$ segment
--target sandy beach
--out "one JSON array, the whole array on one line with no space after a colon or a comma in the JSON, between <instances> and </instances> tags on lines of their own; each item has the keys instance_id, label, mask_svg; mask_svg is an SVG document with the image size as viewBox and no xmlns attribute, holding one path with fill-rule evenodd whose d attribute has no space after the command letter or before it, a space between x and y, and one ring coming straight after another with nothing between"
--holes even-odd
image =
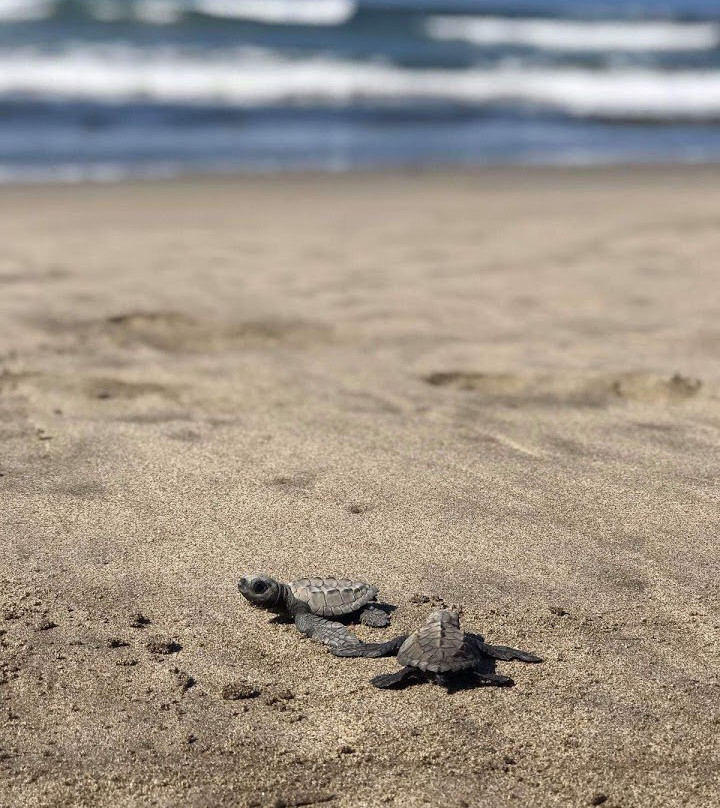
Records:
<instances>
[{"instance_id":1,"label":"sandy beach","mask_svg":"<svg viewBox=\"0 0 720 808\"><path fill-rule=\"evenodd\" d=\"M109 185L4 187L0 194L0 806L408 806L605 806L609 808L709 807L717 804L720 747L718 469L720 434L720 168L518 170L190 180ZM368 678L395 667L394 659L342 660L242 601L234 582L251 570L288 580L310 574L337 574L374 582L395 610L391 629L356 628L362 639L385 639L415 628L437 602L464 606L464 627L544 657L544 664L497 663L515 687L467 689L451 695L428 683L397 692L375 690Z\"/></svg>"}]
</instances>

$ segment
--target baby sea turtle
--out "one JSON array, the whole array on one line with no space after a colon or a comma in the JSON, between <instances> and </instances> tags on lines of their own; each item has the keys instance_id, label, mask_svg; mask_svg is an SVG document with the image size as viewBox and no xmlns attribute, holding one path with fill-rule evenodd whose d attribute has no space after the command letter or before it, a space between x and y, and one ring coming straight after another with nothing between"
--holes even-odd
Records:
<instances>
[{"instance_id":1,"label":"baby sea turtle","mask_svg":"<svg viewBox=\"0 0 720 808\"><path fill-rule=\"evenodd\" d=\"M397 659L402 668L395 673L381 674L370 680L378 688L400 688L413 683L431 680L446 687L451 687L458 678L471 676L481 683L505 686L514 684L512 678L494 673L494 660L518 660L530 663L542 662L541 658L523 651L504 646L494 646L485 643L483 636L463 632L460 628L458 611L440 610L431 613L424 625L409 636L402 636L381 644L362 643L360 647L343 649L338 656L387 656L397 652Z\"/></svg>"},{"instance_id":2,"label":"baby sea turtle","mask_svg":"<svg viewBox=\"0 0 720 808\"><path fill-rule=\"evenodd\" d=\"M265 575L248 575L238 581L238 590L253 606L264 609L293 620L297 629L312 640L326 644L334 654L364 645L345 625L329 618L346 618L357 617L365 626L386 627L390 622L388 614L376 605L377 588L369 583L341 578L327 577L302 578L285 585Z\"/></svg>"}]
</instances>

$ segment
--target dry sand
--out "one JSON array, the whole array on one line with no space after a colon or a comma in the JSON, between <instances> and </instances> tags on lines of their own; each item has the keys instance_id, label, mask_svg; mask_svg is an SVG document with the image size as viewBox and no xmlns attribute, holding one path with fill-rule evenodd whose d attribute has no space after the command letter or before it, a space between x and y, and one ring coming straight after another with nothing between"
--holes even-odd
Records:
<instances>
[{"instance_id":1,"label":"dry sand","mask_svg":"<svg viewBox=\"0 0 720 808\"><path fill-rule=\"evenodd\" d=\"M714 806L718 804L720 689L718 677L718 473L720 426L720 170L542 171L177 182L69 188L5 188L0 195L0 566L0 805L5 806L478 806ZM309 573L339 573L373 581L397 608L390 630L357 629L364 638L388 637L419 624L436 598L465 605L465 626L546 657L543 665L497 664L517 681L513 689L477 688L450 695L429 683L397 693L372 689L368 677L394 668L394 660L340 660L244 603L234 588L237 575L255 569L287 579ZM222 697L232 682L250 683L261 695L240 701Z\"/></svg>"}]
</instances>

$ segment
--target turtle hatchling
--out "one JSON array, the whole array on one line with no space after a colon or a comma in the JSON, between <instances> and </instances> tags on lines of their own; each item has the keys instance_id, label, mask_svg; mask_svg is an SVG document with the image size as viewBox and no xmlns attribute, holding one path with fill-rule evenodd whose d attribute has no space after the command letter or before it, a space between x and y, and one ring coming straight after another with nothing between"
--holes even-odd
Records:
<instances>
[{"instance_id":1,"label":"turtle hatchling","mask_svg":"<svg viewBox=\"0 0 720 808\"><path fill-rule=\"evenodd\" d=\"M335 654L364 644L346 627L332 618L357 618L365 625L385 628L390 622L388 614L376 604L378 588L369 583L342 578L326 577L303 578L285 584L263 575L249 575L238 580L238 590L254 606L293 620L297 629L312 640L325 644Z\"/></svg>"},{"instance_id":2,"label":"turtle hatchling","mask_svg":"<svg viewBox=\"0 0 720 808\"><path fill-rule=\"evenodd\" d=\"M408 636L401 636L382 644L362 643L360 647L343 649L338 655L373 657L386 656L397 653L397 661L403 667L397 672L379 675L370 680L377 688L401 688L414 683L430 680L450 689L462 677L473 677L478 683L503 686L513 685L513 680L509 677L495 673L493 660L518 660L529 663L540 663L542 659L530 653L504 646L487 645L481 635L463 632L460 627L458 612L451 610L439 610L431 613L424 625Z\"/></svg>"}]
</instances>

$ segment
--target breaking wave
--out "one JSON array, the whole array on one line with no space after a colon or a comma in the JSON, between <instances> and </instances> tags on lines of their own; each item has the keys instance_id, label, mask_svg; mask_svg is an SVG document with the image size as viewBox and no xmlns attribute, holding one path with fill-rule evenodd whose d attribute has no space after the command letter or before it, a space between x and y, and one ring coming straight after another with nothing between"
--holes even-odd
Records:
<instances>
[{"instance_id":1,"label":"breaking wave","mask_svg":"<svg viewBox=\"0 0 720 808\"><path fill-rule=\"evenodd\" d=\"M463 41L482 46L520 46L552 51L569 52L659 52L710 50L720 46L720 24L711 22L701 23L690 23L655 21L622 21L612 22L484 17L435 16L428 19L425 27L429 36L435 39Z\"/></svg>"},{"instance_id":2,"label":"breaking wave","mask_svg":"<svg viewBox=\"0 0 720 808\"><path fill-rule=\"evenodd\" d=\"M404 68L385 63L363 63L318 56L310 59L293 59L260 48L242 48L210 54L168 46L153 48L125 45L82 45L51 52L26 47L0 50L0 96L7 98L71 99L107 103L138 101L165 104L213 105L243 107L291 105L307 107L326 107L377 104L398 105L437 101L473 106L500 104L544 107L574 116L626 120L720 120L720 71L711 69L666 71L638 68L596 71L579 67L523 67L511 62L492 67L450 70Z\"/></svg>"},{"instance_id":3,"label":"breaking wave","mask_svg":"<svg viewBox=\"0 0 720 808\"><path fill-rule=\"evenodd\" d=\"M55 3L51 0L0 0L0 22L20 22L46 19L53 15L55 8Z\"/></svg>"},{"instance_id":4,"label":"breaking wave","mask_svg":"<svg viewBox=\"0 0 720 808\"><path fill-rule=\"evenodd\" d=\"M196 12L220 18L244 19L273 24L338 25L345 23L354 15L356 8L354 0L194 0L190 8Z\"/></svg>"},{"instance_id":5,"label":"breaking wave","mask_svg":"<svg viewBox=\"0 0 720 808\"><path fill-rule=\"evenodd\" d=\"M269 24L304 25L340 25L352 18L356 10L355 0L97 0L0 0L0 23L33 21L62 17L67 13L83 16L101 22L133 21L152 24L176 24L189 15L199 15L227 20L231 19L254 21Z\"/></svg>"}]
</instances>

